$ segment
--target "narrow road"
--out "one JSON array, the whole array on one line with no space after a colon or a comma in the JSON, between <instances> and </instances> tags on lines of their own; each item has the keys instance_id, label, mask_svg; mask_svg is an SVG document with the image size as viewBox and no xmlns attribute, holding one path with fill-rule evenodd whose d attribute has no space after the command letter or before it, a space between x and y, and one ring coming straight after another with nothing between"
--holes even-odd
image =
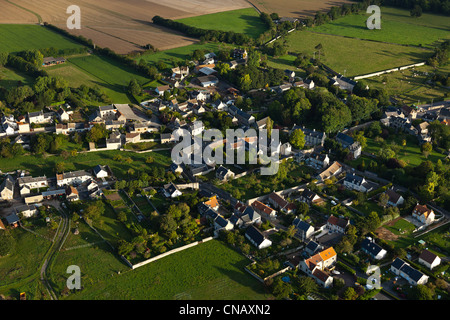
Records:
<instances>
[{"instance_id":1,"label":"narrow road","mask_svg":"<svg viewBox=\"0 0 450 320\"><path fill-rule=\"evenodd\" d=\"M40 275L40 279L49 293L51 300L58 300L57 296L53 289L48 281L47 275L47 271L49 263L54 257L56 253L60 251L62 247L70 229L70 223L68 215L64 211L59 208L57 208L61 214L62 221L55 237L55 241L54 241L44 262L41 268Z\"/></svg>"}]
</instances>

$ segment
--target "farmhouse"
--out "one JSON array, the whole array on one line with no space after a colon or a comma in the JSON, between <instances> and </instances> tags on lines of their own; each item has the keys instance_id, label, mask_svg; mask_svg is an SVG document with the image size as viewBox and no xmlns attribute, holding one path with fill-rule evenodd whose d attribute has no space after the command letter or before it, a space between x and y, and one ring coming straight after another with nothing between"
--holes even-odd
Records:
<instances>
[{"instance_id":1,"label":"farmhouse","mask_svg":"<svg viewBox=\"0 0 450 320\"><path fill-rule=\"evenodd\" d=\"M309 205L313 204L317 204L323 201L323 199L316 193L307 188L305 188L301 194L299 198L299 200L308 204Z\"/></svg>"},{"instance_id":2,"label":"farmhouse","mask_svg":"<svg viewBox=\"0 0 450 320\"><path fill-rule=\"evenodd\" d=\"M327 167L328 167L330 160L327 154L323 154L313 151L309 156L306 161L306 164L316 169L323 169Z\"/></svg>"},{"instance_id":3,"label":"farmhouse","mask_svg":"<svg viewBox=\"0 0 450 320\"><path fill-rule=\"evenodd\" d=\"M325 170L315 177L320 181L324 181L328 179L341 173L342 171L343 166L337 161L335 161L334 163Z\"/></svg>"},{"instance_id":4,"label":"farmhouse","mask_svg":"<svg viewBox=\"0 0 450 320\"><path fill-rule=\"evenodd\" d=\"M208 87L215 86L219 83L219 79L216 77L212 75L206 75L208 76L198 77L197 79L201 86L204 87Z\"/></svg>"},{"instance_id":5,"label":"farmhouse","mask_svg":"<svg viewBox=\"0 0 450 320\"><path fill-rule=\"evenodd\" d=\"M326 136L325 132L316 131L316 129L309 129L302 126L298 126L294 124L294 125L288 134L292 134L295 130L300 129L304 133L305 137L305 146L309 147L312 146L317 146L315 145L323 146Z\"/></svg>"},{"instance_id":6,"label":"farmhouse","mask_svg":"<svg viewBox=\"0 0 450 320\"><path fill-rule=\"evenodd\" d=\"M25 186L31 189L43 188L48 187L48 181L46 176L39 177L35 177L27 176L25 177L21 177L17 179L19 187L21 188Z\"/></svg>"},{"instance_id":7,"label":"farmhouse","mask_svg":"<svg viewBox=\"0 0 450 320\"><path fill-rule=\"evenodd\" d=\"M20 222L20 218L14 213L13 213L5 217L7 225L13 228L14 228L18 227Z\"/></svg>"},{"instance_id":8,"label":"farmhouse","mask_svg":"<svg viewBox=\"0 0 450 320\"><path fill-rule=\"evenodd\" d=\"M362 150L361 146L359 142L354 140L352 137L346 134L339 132L336 137L336 141L345 149L348 149L350 153L349 154L351 158L352 159L358 159L361 154Z\"/></svg>"},{"instance_id":9,"label":"farmhouse","mask_svg":"<svg viewBox=\"0 0 450 320\"><path fill-rule=\"evenodd\" d=\"M295 209L296 208L292 205L281 196L274 192L272 192L269 196L269 202L277 209L281 210L282 212L289 213L293 212Z\"/></svg>"},{"instance_id":10,"label":"farmhouse","mask_svg":"<svg viewBox=\"0 0 450 320\"><path fill-rule=\"evenodd\" d=\"M52 57L44 57L43 60L42 66L46 67L56 65L61 64L66 62L66 59L61 57L56 58Z\"/></svg>"},{"instance_id":11,"label":"farmhouse","mask_svg":"<svg viewBox=\"0 0 450 320\"><path fill-rule=\"evenodd\" d=\"M66 199L71 202L80 200L79 199L79 195L78 191L75 187L71 186L68 186L66 189Z\"/></svg>"},{"instance_id":12,"label":"farmhouse","mask_svg":"<svg viewBox=\"0 0 450 320\"><path fill-rule=\"evenodd\" d=\"M101 165L98 165L93 168L93 172L96 178L103 178L108 177L108 171L106 167Z\"/></svg>"},{"instance_id":13,"label":"farmhouse","mask_svg":"<svg viewBox=\"0 0 450 320\"><path fill-rule=\"evenodd\" d=\"M14 208L14 212L17 216L25 218L29 218L37 214L37 208L33 205L24 205Z\"/></svg>"}]
</instances>

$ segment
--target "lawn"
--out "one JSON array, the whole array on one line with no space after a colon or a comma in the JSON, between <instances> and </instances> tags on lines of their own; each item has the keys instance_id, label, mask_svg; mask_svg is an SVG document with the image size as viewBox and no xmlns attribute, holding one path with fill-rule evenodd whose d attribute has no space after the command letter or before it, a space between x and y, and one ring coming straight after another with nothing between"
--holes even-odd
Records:
<instances>
[{"instance_id":1,"label":"lawn","mask_svg":"<svg viewBox=\"0 0 450 320\"><path fill-rule=\"evenodd\" d=\"M321 43L323 47L320 58L322 62L335 71L350 77L424 61L433 53L429 50L416 47L409 47L400 45L377 42L324 34L316 33L314 28L308 30L291 32L286 38L289 52L301 53L305 53L313 57L315 52L316 58L318 58L318 51L314 48ZM289 69L293 67L292 62L292 57L287 55L269 59L270 63L276 63L277 67L283 69Z\"/></svg>"},{"instance_id":2,"label":"lawn","mask_svg":"<svg viewBox=\"0 0 450 320\"><path fill-rule=\"evenodd\" d=\"M399 219L391 226L385 226L386 229L397 235L401 235L408 236L415 228L415 226L411 223L404 219Z\"/></svg>"},{"instance_id":3,"label":"lawn","mask_svg":"<svg viewBox=\"0 0 450 320\"><path fill-rule=\"evenodd\" d=\"M362 39L380 41L399 44L421 46L430 46L439 40L450 39L450 30L448 20L449 17L431 14L424 14L419 18L415 18L411 17L408 10L403 10L386 7L381 7L381 30L376 29L370 30L366 27L366 21L370 15L363 12L356 14L346 16L311 29L316 32Z\"/></svg>"},{"instance_id":4,"label":"lawn","mask_svg":"<svg viewBox=\"0 0 450 320\"><path fill-rule=\"evenodd\" d=\"M246 273L243 268L250 261L218 240L213 240L169 256L134 270L128 268L104 246L61 252L51 271L52 284L61 290L64 286L67 276L65 272L68 265L74 264L80 266L82 277L81 283L84 289L70 295L67 299L92 300L96 299L107 300L128 300L132 299L143 300L201 299L234 300L262 300L270 298L270 295L264 292L263 285Z\"/></svg>"},{"instance_id":5,"label":"lawn","mask_svg":"<svg viewBox=\"0 0 450 320\"><path fill-rule=\"evenodd\" d=\"M68 39L63 36L49 30L44 27L35 25L20 25L4 24L0 26L0 42L1 44L0 51L5 52L17 52L34 49L44 49L52 47L58 49L64 49L79 48L83 46Z\"/></svg>"},{"instance_id":6,"label":"lawn","mask_svg":"<svg viewBox=\"0 0 450 320\"><path fill-rule=\"evenodd\" d=\"M153 166L160 166L167 167L171 164L170 151L164 151L152 152L151 155L154 159L154 163L148 164L144 161L148 158L148 154L139 154L131 152L125 152L117 150L111 150L109 151L102 151L86 153L78 153L76 156L65 159L60 156L52 156L24 155L9 159L3 159L0 163L0 169L4 172L8 172L20 169L29 171L31 176L39 176L44 174L50 177L55 175L54 169L56 163L63 162L67 165L69 169L73 171L78 170L90 170L98 164L108 165L112 170L115 176L120 180L128 177L127 171L131 168L137 172L142 170L146 171ZM128 164L122 160L113 160L118 154L123 158L131 158L132 162Z\"/></svg>"},{"instance_id":7,"label":"lawn","mask_svg":"<svg viewBox=\"0 0 450 320\"><path fill-rule=\"evenodd\" d=\"M267 27L260 18L258 12L253 8L244 8L246 9L241 9L216 13L198 16L177 20L175 21L194 27L211 30L228 31L245 34L253 38L256 38L267 30Z\"/></svg>"}]
</instances>

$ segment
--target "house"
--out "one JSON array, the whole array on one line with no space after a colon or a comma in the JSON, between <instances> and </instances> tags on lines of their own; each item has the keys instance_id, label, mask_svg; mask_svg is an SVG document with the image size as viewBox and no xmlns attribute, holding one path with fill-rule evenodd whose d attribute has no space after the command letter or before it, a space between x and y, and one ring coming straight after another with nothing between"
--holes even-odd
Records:
<instances>
[{"instance_id":1,"label":"house","mask_svg":"<svg viewBox=\"0 0 450 320\"><path fill-rule=\"evenodd\" d=\"M357 159L360 157L362 150L360 143L356 141L350 136L346 134L339 132L336 137L336 141L345 149L348 149L350 157L352 160Z\"/></svg>"},{"instance_id":2,"label":"house","mask_svg":"<svg viewBox=\"0 0 450 320\"><path fill-rule=\"evenodd\" d=\"M160 86L156 87L155 91L159 96L163 96L166 91L170 91L170 86L168 85L162 85L164 86Z\"/></svg>"},{"instance_id":3,"label":"house","mask_svg":"<svg viewBox=\"0 0 450 320\"><path fill-rule=\"evenodd\" d=\"M213 195L215 196L212 196L206 201L202 203L209 208L213 209L214 211L218 211L220 205L219 204L217 197L217 195Z\"/></svg>"},{"instance_id":4,"label":"house","mask_svg":"<svg viewBox=\"0 0 450 320\"><path fill-rule=\"evenodd\" d=\"M407 263L401 259L400 258L396 258L392 264L391 263L390 271L397 275L401 276L402 277L408 281L411 285L425 284L429 281L428 280L429 277L425 275L421 272L417 270L412 267Z\"/></svg>"},{"instance_id":5,"label":"house","mask_svg":"<svg viewBox=\"0 0 450 320\"><path fill-rule=\"evenodd\" d=\"M136 133L126 133L125 136L125 143L137 143L141 141L141 134L138 132L134 132Z\"/></svg>"},{"instance_id":6,"label":"house","mask_svg":"<svg viewBox=\"0 0 450 320\"><path fill-rule=\"evenodd\" d=\"M176 67L171 69L172 73L172 79L181 80L182 80L187 76L189 75L189 67L187 66L182 66L180 67Z\"/></svg>"},{"instance_id":7,"label":"house","mask_svg":"<svg viewBox=\"0 0 450 320\"><path fill-rule=\"evenodd\" d=\"M431 270L435 267L439 265L441 262L441 258L435 254L425 249L426 250L423 250L419 257L418 262L424 265Z\"/></svg>"},{"instance_id":8,"label":"house","mask_svg":"<svg viewBox=\"0 0 450 320\"><path fill-rule=\"evenodd\" d=\"M18 122L17 125L19 135L21 133L26 133L30 132L30 124L25 122Z\"/></svg>"},{"instance_id":9,"label":"house","mask_svg":"<svg viewBox=\"0 0 450 320\"><path fill-rule=\"evenodd\" d=\"M8 200L12 200L14 195L14 186L15 182L12 176L8 174L0 186L0 200L4 201Z\"/></svg>"},{"instance_id":10,"label":"house","mask_svg":"<svg viewBox=\"0 0 450 320\"><path fill-rule=\"evenodd\" d=\"M396 192L391 188L385 192L388 196L389 198L387 204L389 206L397 207L398 206L403 204L404 203L404 199L401 195Z\"/></svg>"},{"instance_id":11,"label":"house","mask_svg":"<svg viewBox=\"0 0 450 320\"><path fill-rule=\"evenodd\" d=\"M69 121L70 117L68 113L61 107L60 107L56 113L56 114L58 118L61 122L65 122Z\"/></svg>"},{"instance_id":12,"label":"house","mask_svg":"<svg viewBox=\"0 0 450 320\"><path fill-rule=\"evenodd\" d=\"M227 111L228 109L228 105L224 103L219 99L212 103L211 104L211 105L215 110L220 111Z\"/></svg>"},{"instance_id":13,"label":"house","mask_svg":"<svg viewBox=\"0 0 450 320\"><path fill-rule=\"evenodd\" d=\"M231 179L234 179L235 174L229 169L220 165L218 169L216 171L216 178L220 180L221 181L225 182Z\"/></svg>"},{"instance_id":14,"label":"house","mask_svg":"<svg viewBox=\"0 0 450 320\"><path fill-rule=\"evenodd\" d=\"M259 249L263 249L271 246L272 245L272 241L271 241L264 236L256 227L252 226L248 227L245 233L245 237L255 246Z\"/></svg>"},{"instance_id":15,"label":"house","mask_svg":"<svg viewBox=\"0 0 450 320\"><path fill-rule=\"evenodd\" d=\"M98 165L93 168L93 172L96 178L104 178L108 177L108 171L106 167L101 165Z\"/></svg>"},{"instance_id":16,"label":"house","mask_svg":"<svg viewBox=\"0 0 450 320\"><path fill-rule=\"evenodd\" d=\"M315 177L317 179L322 182L328 179L341 173L343 169L343 166L337 161L335 161L334 163L325 170Z\"/></svg>"},{"instance_id":17,"label":"house","mask_svg":"<svg viewBox=\"0 0 450 320\"><path fill-rule=\"evenodd\" d=\"M26 187L30 189L35 189L48 187L48 181L46 175L39 177L24 176L26 177L20 177L17 179L19 187L21 188L25 186Z\"/></svg>"},{"instance_id":18,"label":"house","mask_svg":"<svg viewBox=\"0 0 450 320\"><path fill-rule=\"evenodd\" d=\"M80 171L69 172L60 174L56 174L57 186L59 187L69 185L79 184L83 183L92 179L92 175L87 172L83 170L78 170Z\"/></svg>"},{"instance_id":19,"label":"house","mask_svg":"<svg viewBox=\"0 0 450 320\"><path fill-rule=\"evenodd\" d=\"M0 217L0 230L6 230L6 228L1 219Z\"/></svg>"},{"instance_id":20,"label":"house","mask_svg":"<svg viewBox=\"0 0 450 320\"><path fill-rule=\"evenodd\" d=\"M426 205L423 205L417 204L413 210L412 213L412 217L416 219L422 223L426 225L433 223L435 218L435 214L433 210L428 208Z\"/></svg>"},{"instance_id":21,"label":"house","mask_svg":"<svg viewBox=\"0 0 450 320\"><path fill-rule=\"evenodd\" d=\"M36 206L32 205L21 205L21 206L14 208L14 210L13 212L18 216L24 218L29 218L37 214L38 212Z\"/></svg>"},{"instance_id":22,"label":"house","mask_svg":"<svg viewBox=\"0 0 450 320\"><path fill-rule=\"evenodd\" d=\"M242 219L243 225L244 227L250 225L256 224L260 224L261 222L261 215L258 213L256 211L252 206L246 206L246 207L242 214L240 216L241 221Z\"/></svg>"},{"instance_id":23,"label":"house","mask_svg":"<svg viewBox=\"0 0 450 320\"><path fill-rule=\"evenodd\" d=\"M13 213L5 217L7 225L13 228L14 228L18 227L20 222L20 218L14 213Z\"/></svg>"},{"instance_id":24,"label":"house","mask_svg":"<svg viewBox=\"0 0 450 320\"><path fill-rule=\"evenodd\" d=\"M326 228L331 232L335 232L344 234L349 224L350 224L348 219L342 218L337 217L331 214L326 223Z\"/></svg>"},{"instance_id":25,"label":"house","mask_svg":"<svg viewBox=\"0 0 450 320\"><path fill-rule=\"evenodd\" d=\"M305 138L305 145L306 147L317 146L323 146L326 136L325 132L316 131L316 129L309 129L302 126L298 126L294 124L293 128L290 130L289 134L293 134L291 133L298 129L299 129L303 131Z\"/></svg>"},{"instance_id":26,"label":"house","mask_svg":"<svg viewBox=\"0 0 450 320\"><path fill-rule=\"evenodd\" d=\"M53 113L44 113L42 110L37 112L32 112L27 114L28 118L28 123L30 124L34 123L39 124L48 123L52 122L52 119Z\"/></svg>"},{"instance_id":27,"label":"house","mask_svg":"<svg viewBox=\"0 0 450 320\"><path fill-rule=\"evenodd\" d=\"M228 231L233 229L234 227L234 226L231 222L220 215L218 215L216 219L214 221L215 234L216 234L221 230L226 230Z\"/></svg>"},{"instance_id":28,"label":"house","mask_svg":"<svg viewBox=\"0 0 450 320\"><path fill-rule=\"evenodd\" d=\"M314 255L307 259L301 261L298 267L310 277L311 277L319 284L325 288L331 287L333 282L333 278L329 275L328 270L332 269L335 264L337 260L337 255L333 247L331 247Z\"/></svg>"},{"instance_id":29,"label":"house","mask_svg":"<svg viewBox=\"0 0 450 320\"><path fill-rule=\"evenodd\" d=\"M269 196L269 201L275 208L280 210L281 211L286 213L290 213L294 211L294 207L290 205L291 204L287 201L281 196L274 192L272 192Z\"/></svg>"},{"instance_id":30,"label":"house","mask_svg":"<svg viewBox=\"0 0 450 320\"><path fill-rule=\"evenodd\" d=\"M305 252L311 256L315 254L316 254L316 252L323 249L322 245L312 240L310 240L307 244L304 250L305 250Z\"/></svg>"},{"instance_id":31,"label":"house","mask_svg":"<svg viewBox=\"0 0 450 320\"><path fill-rule=\"evenodd\" d=\"M71 202L80 200L79 199L79 195L78 191L75 187L71 186L68 186L66 189L66 199Z\"/></svg>"},{"instance_id":32,"label":"house","mask_svg":"<svg viewBox=\"0 0 450 320\"><path fill-rule=\"evenodd\" d=\"M110 150L120 149L122 145L122 141L120 132L118 130L114 130L110 135L108 139L106 139L106 147L109 151Z\"/></svg>"},{"instance_id":33,"label":"house","mask_svg":"<svg viewBox=\"0 0 450 320\"><path fill-rule=\"evenodd\" d=\"M204 87L208 87L215 86L219 83L219 79L215 76L211 75L207 75L207 76L198 77L197 79L201 86Z\"/></svg>"},{"instance_id":34,"label":"house","mask_svg":"<svg viewBox=\"0 0 450 320\"><path fill-rule=\"evenodd\" d=\"M264 214L271 218L276 218L276 210L275 210L272 208L257 200L256 199L251 205L254 210L260 214Z\"/></svg>"},{"instance_id":35,"label":"house","mask_svg":"<svg viewBox=\"0 0 450 320\"><path fill-rule=\"evenodd\" d=\"M316 193L307 188L305 188L301 194L299 198L299 200L308 204L309 205L313 204L317 204L323 201L323 199Z\"/></svg>"},{"instance_id":36,"label":"house","mask_svg":"<svg viewBox=\"0 0 450 320\"><path fill-rule=\"evenodd\" d=\"M315 87L315 84L313 80L311 79L306 79L304 80L298 81L293 83L293 86L296 87L300 87L311 90Z\"/></svg>"},{"instance_id":37,"label":"house","mask_svg":"<svg viewBox=\"0 0 450 320\"><path fill-rule=\"evenodd\" d=\"M348 188L354 190L359 191L365 193L370 191L373 190L376 185L375 183L372 183L368 181L363 177L358 176L355 174L347 174L344 180L343 185Z\"/></svg>"},{"instance_id":38,"label":"house","mask_svg":"<svg viewBox=\"0 0 450 320\"><path fill-rule=\"evenodd\" d=\"M386 255L387 251L377 244L376 245L375 240L370 237L366 237L361 243L361 250L366 253L370 256L373 258L371 259L379 260L383 259Z\"/></svg>"},{"instance_id":39,"label":"house","mask_svg":"<svg viewBox=\"0 0 450 320\"><path fill-rule=\"evenodd\" d=\"M295 71L289 70L288 69L284 70L284 72L285 76L289 78L291 80L293 80L294 79L296 75Z\"/></svg>"},{"instance_id":40,"label":"house","mask_svg":"<svg viewBox=\"0 0 450 320\"><path fill-rule=\"evenodd\" d=\"M305 161L307 165L312 167L316 169L323 169L329 166L330 160L327 154L322 154L315 151L313 151Z\"/></svg>"},{"instance_id":41,"label":"house","mask_svg":"<svg viewBox=\"0 0 450 320\"><path fill-rule=\"evenodd\" d=\"M178 190L178 189L173 183L169 183L169 184L164 185L163 190L164 195L168 198L175 198L182 195L182 192Z\"/></svg>"},{"instance_id":42,"label":"house","mask_svg":"<svg viewBox=\"0 0 450 320\"><path fill-rule=\"evenodd\" d=\"M183 167L179 164L177 164L173 162L172 162L170 166L169 165L169 170L175 174L180 174L184 171Z\"/></svg>"},{"instance_id":43,"label":"house","mask_svg":"<svg viewBox=\"0 0 450 320\"><path fill-rule=\"evenodd\" d=\"M302 220L297 217L293 220L292 225L294 225L296 229L296 234L300 239L305 240L310 239L314 234L315 230L313 226L312 226L308 223Z\"/></svg>"},{"instance_id":44,"label":"house","mask_svg":"<svg viewBox=\"0 0 450 320\"><path fill-rule=\"evenodd\" d=\"M247 59L248 54L246 50L245 49L235 48L232 52L232 57L236 59Z\"/></svg>"},{"instance_id":45,"label":"house","mask_svg":"<svg viewBox=\"0 0 450 320\"><path fill-rule=\"evenodd\" d=\"M42 66L47 67L47 66L51 66L64 63L66 62L65 58L61 57L56 58L49 56L51 57L44 57L43 60Z\"/></svg>"},{"instance_id":46,"label":"house","mask_svg":"<svg viewBox=\"0 0 450 320\"><path fill-rule=\"evenodd\" d=\"M24 197L31 194L31 188L25 185L19 188L20 196L23 197Z\"/></svg>"}]
</instances>

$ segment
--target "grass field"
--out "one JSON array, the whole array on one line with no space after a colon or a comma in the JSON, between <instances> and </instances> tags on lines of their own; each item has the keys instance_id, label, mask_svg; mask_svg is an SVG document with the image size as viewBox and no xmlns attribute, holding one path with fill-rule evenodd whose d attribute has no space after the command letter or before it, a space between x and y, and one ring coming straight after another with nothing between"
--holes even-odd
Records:
<instances>
[{"instance_id":1,"label":"grass field","mask_svg":"<svg viewBox=\"0 0 450 320\"><path fill-rule=\"evenodd\" d=\"M419 45L427 46L431 45L439 40L450 39L450 26L448 22L449 17L431 14L424 14L419 18L411 18L408 10L397 9L386 7L381 7L381 30L369 30L366 26L366 20L370 15L363 12L359 14L349 15L330 22L326 24L313 28L314 31L329 34L349 37L387 42L391 43L420 46Z\"/></svg>"},{"instance_id":2,"label":"grass field","mask_svg":"<svg viewBox=\"0 0 450 320\"><path fill-rule=\"evenodd\" d=\"M450 97L444 97L445 93L450 94L450 89L440 86L435 86L427 82L435 71L433 67L425 65L423 66L383 75L369 78L363 80L372 88L385 89L389 95L393 95L398 100L405 104L409 105L413 104L430 103L433 101L441 101L450 99ZM450 65L437 68L438 73L450 73Z\"/></svg>"},{"instance_id":3,"label":"grass field","mask_svg":"<svg viewBox=\"0 0 450 320\"><path fill-rule=\"evenodd\" d=\"M0 25L0 51L5 52L16 52L33 49L43 49L53 47L57 49L61 49L78 48L82 46L66 38L43 27L35 25L12 25L6 24L4 25Z\"/></svg>"},{"instance_id":4,"label":"grass field","mask_svg":"<svg viewBox=\"0 0 450 320\"><path fill-rule=\"evenodd\" d=\"M17 86L18 82L20 82L24 85L28 85L30 86L34 83L34 79L31 77L25 74L11 70L11 69L4 67L0 67L0 87L7 88L5 89L10 89Z\"/></svg>"},{"instance_id":5,"label":"grass field","mask_svg":"<svg viewBox=\"0 0 450 320\"><path fill-rule=\"evenodd\" d=\"M122 152L118 150L113 150L109 151L102 151L86 153L78 153L75 157L71 157L66 160L59 156L42 156L26 155L20 156L10 159L3 159L0 163L0 169L4 172L9 172L17 169L28 170L31 176L37 176L45 174L50 177L55 175L54 168L56 163L63 162L69 166L70 170L90 170L96 165L101 164L110 166L115 176L119 179L124 179L128 177L127 171L131 168L137 172L141 170L147 170L153 166L160 166L167 167L171 164L170 151L164 151L152 152L151 155L154 160L153 164L147 164L145 161L149 155L145 153L141 154L130 152ZM113 158L119 154L124 158L130 157L133 161L129 164Z\"/></svg>"},{"instance_id":6,"label":"grass field","mask_svg":"<svg viewBox=\"0 0 450 320\"><path fill-rule=\"evenodd\" d=\"M216 52L219 46L214 43L198 44L200 43L167 50L149 54L144 54L136 58L138 61L142 59L147 62L155 64L160 61L166 63L170 67L174 66L173 62L178 61L184 61L190 57L195 50L202 50L206 52Z\"/></svg>"},{"instance_id":7,"label":"grass field","mask_svg":"<svg viewBox=\"0 0 450 320\"><path fill-rule=\"evenodd\" d=\"M93 299L112 300L130 300L191 299L246 300L250 299L259 300L270 299L270 295L265 293L262 285L243 270L244 266L250 263L247 259L217 240L212 240L141 267L135 270L131 270L127 267L103 245L62 252L53 266L51 274L52 283L60 292L63 288L68 275L65 272L68 265L74 264L80 266L82 274L82 285L84 289L69 296L68 299L76 299L89 300Z\"/></svg>"},{"instance_id":8,"label":"grass field","mask_svg":"<svg viewBox=\"0 0 450 320\"><path fill-rule=\"evenodd\" d=\"M193 27L204 29L208 29L224 31L231 31L237 33L242 33L254 38L257 38L261 33L265 32L267 28L260 18L258 12L253 8L242 9L229 11L204 15L188 18L177 20L177 21Z\"/></svg>"},{"instance_id":9,"label":"grass field","mask_svg":"<svg viewBox=\"0 0 450 320\"><path fill-rule=\"evenodd\" d=\"M296 31L287 36L288 51L300 53L303 52L311 56L316 52L316 59L319 55L315 48L320 42L324 48L321 51L321 61L335 71L348 76L354 76L419 62L423 61L432 54L429 50L413 47L407 47L393 44L381 43L316 33L312 31L304 30L306 31ZM278 64L286 69L294 67L291 65L292 58L286 55L278 58ZM281 64L279 60L286 60L286 65Z\"/></svg>"}]
</instances>

